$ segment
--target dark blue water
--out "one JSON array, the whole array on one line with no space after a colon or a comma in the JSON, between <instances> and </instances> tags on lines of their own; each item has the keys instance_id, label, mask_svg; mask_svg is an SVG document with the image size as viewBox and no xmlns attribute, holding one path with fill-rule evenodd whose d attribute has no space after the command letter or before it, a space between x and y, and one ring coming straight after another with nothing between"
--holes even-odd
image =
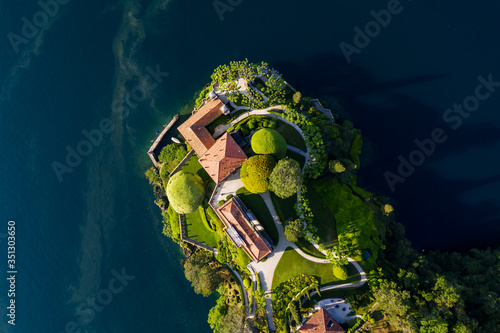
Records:
<instances>
[{"instance_id":1,"label":"dark blue water","mask_svg":"<svg viewBox=\"0 0 500 333\"><path fill-rule=\"evenodd\" d=\"M403 10L348 64L340 52L339 42L353 43L355 25L362 27L371 20L370 11L387 7L386 1L308 2L270 3L263 8L245 1L223 15L223 22L209 1L184 2L176 1L105 1L69 2L26 44L20 44L16 55L6 35L10 32L21 34L23 15L30 19L40 8L34 0L0 4L0 51L0 154L1 158L0 233L6 233L7 221L16 220L17 242L16 328L7 325L6 240L0 234L0 332L72 332L72 322L83 332L211 332L205 318L213 301L193 293L180 268L181 253L177 246L161 235L161 218L143 174L150 162L145 153L157 130L207 82L214 67L238 58L269 62L285 74L288 81L308 95L342 103L346 109L339 111L362 129L365 138L364 165L358 174L361 185L393 198L399 221L406 225L408 236L417 246L456 250L497 245L499 237L499 117L500 91L491 95L456 131L441 120L445 110L474 92L478 76L492 73L500 82L498 4L492 1L470 4L464 1L402 2ZM415 149L414 139L426 139L435 127L442 127L450 137L392 193L383 176L385 171L397 172L398 155L407 156ZM59 182L51 163L65 163L67 145L74 150L85 137L82 130L94 130L108 118L114 128ZM132 92L156 66L169 74L140 101L132 101L127 115L110 106L124 106L123 97ZM110 293L110 283L122 269L132 278L120 292ZM91 308L95 297L102 302Z\"/></svg>"}]
</instances>

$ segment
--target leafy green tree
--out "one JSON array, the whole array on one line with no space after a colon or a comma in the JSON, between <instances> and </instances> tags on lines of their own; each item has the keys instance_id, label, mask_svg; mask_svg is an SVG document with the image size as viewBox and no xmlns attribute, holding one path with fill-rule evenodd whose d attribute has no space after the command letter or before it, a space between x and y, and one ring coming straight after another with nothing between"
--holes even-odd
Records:
<instances>
[{"instance_id":1,"label":"leafy green tree","mask_svg":"<svg viewBox=\"0 0 500 333\"><path fill-rule=\"evenodd\" d=\"M262 193L267 191L269 186L269 177L272 171L276 164L275 159L270 155L256 155L251 157L243 163L240 172L241 179L246 189L253 193Z\"/></svg>"},{"instance_id":2,"label":"leafy green tree","mask_svg":"<svg viewBox=\"0 0 500 333\"><path fill-rule=\"evenodd\" d=\"M329 168L330 172L338 174L343 172L347 169L345 167L340 161L336 160L331 160L329 163Z\"/></svg>"},{"instance_id":3,"label":"leafy green tree","mask_svg":"<svg viewBox=\"0 0 500 333\"><path fill-rule=\"evenodd\" d=\"M211 254L206 251L198 250L188 258L184 264L184 268L186 279L191 282L195 292L201 294L206 297L215 292L217 288L222 281L222 276L217 265L213 260Z\"/></svg>"},{"instance_id":4,"label":"leafy green tree","mask_svg":"<svg viewBox=\"0 0 500 333\"><path fill-rule=\"evenodd\" d=\"M290 314L291 312L292 317L296 324L300 324L302 322L302 318L300 312L299 306L297 302L296 301L292 301L289 306Z\"/></svg>"},{"instance_id":5,"label":"leafy green tree","mask_svg":"<svg viewBox=\"0 0 500 333\"><path fill-rule=\"evenodd\" d=\"M186 149L184 146L176 144L168 144L162 149L160 154L158 158L159 158L159 161L164 163L168 163L175 160L178 163L182 160L187 153Z\"/></svg>"},{"instance_id":6,"label":"leafy green tree","mask_svg":"<svg viewBox=\"0 0 500 333\"><path fill-rule=\"evenodd\" d=\"M273 129L267 128L263 128L254 133L251 139L251 146L253 151L257 154L269 154L273 155L277 159L281 159L286 156L287 148L287 144L283 136Z\"/></svg>"},{"instance_id":7,"label":"leafy green tree","mask_svg":"<svg viewBox=\"0 0 500 333\"><path fill-rule=\"evenodd\" d=\"M269 178L269 190L273 191L277 196L284 199L296 194L302 185L303 180L303 176L301 170L299 162L287 157L278 161L276 166L273 170Z\"/></svg>"},{"instance_id":8,"label":"leafy green tree","mask_svg":"<svg viewBox=\"0 0 500 333\"><path fill-rule=\"evenodd\" d=\"M286 239L292 242L297 242L304 234L304 226L301 220L299 219L295 219L297 220L292 220L287 222L284 229L284 232Z\"/></svg>"},{"instance_id":9,"label":"leafy green tree","mask_svg":"<svg viewBox=\"0 0 500 333\"><path fill-rule=\"evenodd\" d=\"M448 333L448 325L447 321L438 314L434 312L431 315L427 316L420 321L420 333Z\"/></svg>"},{"instance_id":10,"label":"leafy green tree","mask_svg":"<svg viewBox=\"0 0 500 333\"><path fill-rule=\"evenodd\" d=\"M167 185L167 191L166 189L167 196L174 210L180 214L187 214L195 211L202 202L204 197L205 192L202 179L197 175L190 173L179 171L170 179Z\"/></svg>"},{"instance_id":11,"label":"leafy green tree","mask_svg":"<svg viewBox=\"0 0 500 333\"><path fill-rule=\"evenodd\" d=\"M338 263L334 263L333 266L333 275L340 280L345 280L349 277L348 276L347 266L343 265L341 265Z\"/></svg>"},{"instance_id":12,"label":"leafy green tree","mask_svg":"<svg viewBox=\"0 0 500 333\"><path fill-rule=\"evenodd\" d=\"M293 101L295 104L299 104L300 103L302 99L302 94L298 91L294 93L293 97Z\"/></svg>"}]
</instances>

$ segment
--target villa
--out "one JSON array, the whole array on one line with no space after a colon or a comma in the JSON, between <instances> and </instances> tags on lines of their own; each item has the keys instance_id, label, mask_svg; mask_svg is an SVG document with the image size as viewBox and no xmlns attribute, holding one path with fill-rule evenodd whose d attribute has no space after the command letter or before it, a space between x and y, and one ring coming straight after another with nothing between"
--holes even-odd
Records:
<instances>
[{"instance_id":1,"label":"villa","mask_svg":"<svg viewBox=\"0 0 500 333\"><path fill-rule=\"evenodd\" d=\"M218 184L227 178L243 164L247 159L246 155L229 133L225 133L222 137L218 139L210 149L206 151L204 155L199 158L199 162L201 165L214 181L217 185Z\"/></svg>"},{"instance_id":2,"label":"villa","mask_svg":"<svg viewBox=\"0 0 500 333\"><path fill-rule=\"evenodd\" d=\"M216 210L225 227L224 230L229 237L237 247L242 247L252 260L258 262L271 253L272 249L268 242L257 230L261 224L254 224L254 218L248 216L243 206L238 197L233 197Z\"/></svg>"},{"instance_id":3,"label":"villa","mask_svg":"<svg viewBox=\"0 0 500 333\"><path fill-rule=\"evenodd\" d=\"M345 331L331 316L325 309L322 308L317 312L305 323L301 327L298 331L300 333L344 333Z\"/></svg>"}]
</instances>

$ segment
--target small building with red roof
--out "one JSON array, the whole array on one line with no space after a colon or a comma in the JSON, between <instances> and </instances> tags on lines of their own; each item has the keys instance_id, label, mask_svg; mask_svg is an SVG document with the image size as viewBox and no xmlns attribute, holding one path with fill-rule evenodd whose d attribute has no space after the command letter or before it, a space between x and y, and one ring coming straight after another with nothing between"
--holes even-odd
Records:
<instances>
[{"instance_id":1,"label":"small building with red roof","mask_svg":"<svg viewBox=\"0 0 500 333\"><path fill-rule=\"evenodd\" d=\"M224 231L234 243L238 247L242 247L252 260L258 262L272 252L271 245L260 235L255 226L248 217L241 204L238 197L233 197L216 210L225 227Z\"/></svg>"},{"instance_id":2,"label":"small building with red roof","mask_svg":"<svg viewBox=\"0 0 500 333\"><path fill-rule=\"evenodd\" d=\"M298 331L300 333L342 333L346 332L325 309L321 308L318 312L317 312L305 323L301 327Z\"/></svg>"},{"instance_id":3,"label":"small building with red roof","mask_svg":"<svg viewBox=\"0 0 500 333\"><path fill-rule=\"evenodd\" d=\"M212 179L213 179L217 185L228 177L244 163L247 159L246 155L232 137L226 132L222 137L217 140L213 146L200 157L199 162Z\"/></svg>"}]
</instances>

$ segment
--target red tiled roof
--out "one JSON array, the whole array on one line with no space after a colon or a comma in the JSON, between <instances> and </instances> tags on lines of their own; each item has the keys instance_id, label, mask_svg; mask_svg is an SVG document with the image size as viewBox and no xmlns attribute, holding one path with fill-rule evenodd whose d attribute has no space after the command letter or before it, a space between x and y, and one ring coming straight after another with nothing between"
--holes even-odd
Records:
<instances>
[{"instance_id":1,"label":"red tiled roof","mask_svg":"<svg viewBox=\"0 0 500 333\"><path fill-rule=\"evenodd\" d=\"M182 124L177 128L181 134L187 141L194 150L198 156L202 156L207 150L215 144L215 141L208 131L208 130L204 127L222 114L221 107L224 105L220 99L214 99L216 100L211 100L204 105Z\"/></svg>"},{"instance_id":2,"label":"red tiled roof","mask_svg":"<svg viewBox=\"0 0 500 333\"><path fill-rule=\"evenodd\" d=\"M248 158L231 136L226 132L222 137L218 139L214 145L199 159L199 162L202 166L217 184L225 179L235 170L240 167Z\"/></svg>"},{"instance_id":3,"label":"red tiled roof","mask_svg":"<svg viewBox=\"0 0 500 333\"><path fill-rule=\"evenodd\" d=\"M223 222L227 228L232 227L238 234L244 243L243 247L252 259L253 260L259 261L271 252L271 248L269 246L252 227L239 206L235 201L235 198L231 198L222 206L218 210Z\"/></svg>"},{"instance_id":4,"label":"red tiled roof","mask_svg":"<svg viewBox=\"0 0 500 333\"><path fill-rule=\"evenodd\" d=\"M330 332L337 333L341 333L346 332L331 316L327 311L322 308L317 312L297 331L300 333L325 333Z\"/></svg>"}]
</instances>

